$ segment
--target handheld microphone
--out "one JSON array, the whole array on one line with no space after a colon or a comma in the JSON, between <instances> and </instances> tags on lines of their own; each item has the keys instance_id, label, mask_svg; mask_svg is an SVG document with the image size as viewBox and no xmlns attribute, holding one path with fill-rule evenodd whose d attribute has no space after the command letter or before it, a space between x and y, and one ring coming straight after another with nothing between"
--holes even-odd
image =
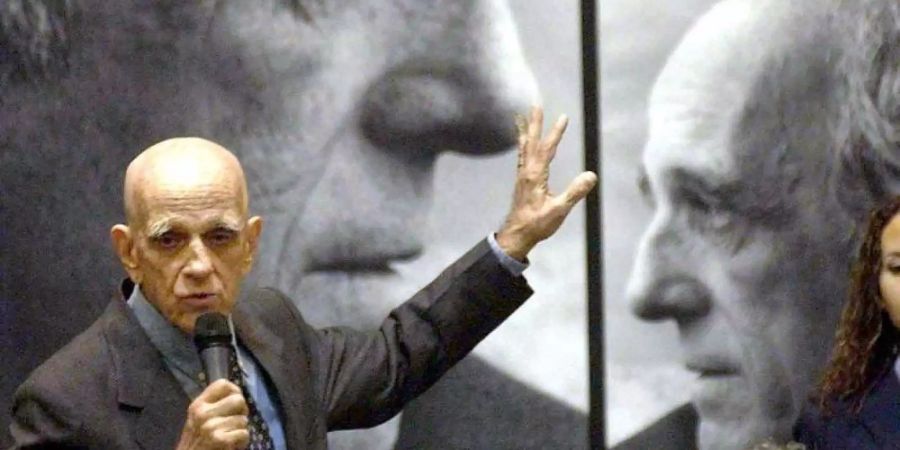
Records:
<instances>
[{"instance_id":1,"label":"handheld microphone","mask_svg":"<svg viewBox=\"0 0 900 450\"><path fill-rule=\"evenodd\" d=\"M224 315L216 312L208 312L199 316L195 322L194 335L194 341L201 359L207 383L210 384L219 379L229 379L230 360L233 350L231 344L232 336L227 319Z\"/></svg>"}]
</instances>

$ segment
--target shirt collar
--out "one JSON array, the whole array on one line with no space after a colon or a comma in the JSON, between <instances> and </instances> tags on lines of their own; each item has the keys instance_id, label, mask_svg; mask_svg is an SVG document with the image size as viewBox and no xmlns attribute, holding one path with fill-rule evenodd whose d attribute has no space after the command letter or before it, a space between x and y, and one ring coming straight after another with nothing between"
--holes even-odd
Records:
<instances>
[{"instance_id":1,"label":"shirt collar","mask_svg":"<svg viewBox=\"0 0 900 450\"><path fill-rule=\"evenodd\" d=\"M128 306L132 309L140 325L144 330L151 342L159 351L170 368L180 371L189 378L197 379L198 374L202 373L202 365L192 340L189 336L173 325L146 299L139 286L136 285L127 301Z\"/></svg>"}]
</instances>

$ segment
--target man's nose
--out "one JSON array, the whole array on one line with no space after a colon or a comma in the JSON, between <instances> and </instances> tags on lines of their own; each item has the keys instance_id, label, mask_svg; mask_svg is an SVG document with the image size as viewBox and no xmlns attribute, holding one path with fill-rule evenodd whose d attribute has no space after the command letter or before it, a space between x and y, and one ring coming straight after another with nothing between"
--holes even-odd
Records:
<instances>
[{"instance_id":1,"label":"man's nose","mask_svg":"<svg viewBox=\"0 0 900 450\"><path fill-rule=\"evenodd\" d=\"M635 261L626 289L626 295L633 311L637 316L645 320L653 321L672 318L679 322L703 316L708 313L711 306L711 294L692 272L691 262L679 257L682 252L681 240L662 225L653 222L645 233L640 242Z\"/></svg>"},{"instance_id":2,"label":"man's nose","mask_svg":"<svg viewBox=\"0 0 900 450\"><path fill-rule=\"evenodd\" d=\"M211 256L209 250L199 237L191 243L188 250L190 252L188 261L184 269L184 274L189 277L197 279L201 279L207 277L212 273L213 267Z\"/></svg>"},{"instance_id":3,"label":"man's nose","mask_svg":"<svg viewBox=\"0 0 900 450\"><path fill-rule=\"evenodd\" d=\"M361 122L366 137L376 145L386 149L408 153L411 157L432 155L436 152L449 150L474 154L487 154L507 150L516 143L514 117L516 113L526 113L531 105L539 101L536 81L524 58L513 19L505 0L464 0L465 5L451 8L460 20L446 20L446 25L436 30L421 24L411 24L411 39L418 40L415 50L392 66L368 89L363 104Z\"/></svg>"}]
</instances>

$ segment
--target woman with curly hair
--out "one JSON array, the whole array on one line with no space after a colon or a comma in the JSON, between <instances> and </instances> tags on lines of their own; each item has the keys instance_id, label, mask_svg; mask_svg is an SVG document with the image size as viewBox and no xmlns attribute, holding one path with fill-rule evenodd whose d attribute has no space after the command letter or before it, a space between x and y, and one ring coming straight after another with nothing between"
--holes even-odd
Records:
<instances>
[{"instance_id":1,"label":"woman with curly hair","mask_svg":"<svg viewBox=\"0 0 900 450\"><path fill-rule=\"evenodd\" d=\"M815 406L801 416L794 430L795 439L813 449L900 449L900 361L897 356L900 342L900 231L900 196L871 213L859 254L852 270L849 298L841 316L832 357L821 381Z\"/></svg>"}]
</instances>

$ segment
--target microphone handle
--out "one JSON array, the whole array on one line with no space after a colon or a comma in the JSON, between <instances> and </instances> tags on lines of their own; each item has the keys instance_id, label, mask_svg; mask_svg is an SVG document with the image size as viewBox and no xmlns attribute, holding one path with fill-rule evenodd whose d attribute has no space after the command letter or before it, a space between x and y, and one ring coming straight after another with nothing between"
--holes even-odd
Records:
<instances>
[{"instance_id":1,"label":"microphone handle","mask_svg":"<svg viewBox=\"0 0 900 450\"><path fill-rule=\"evenodd\" d=\"M231 353L233 351L230 345L213 345L203 350L200 355L205 373L208 385L219 379L229 379L229 371Z\"/></svg>"}]
</instances>

